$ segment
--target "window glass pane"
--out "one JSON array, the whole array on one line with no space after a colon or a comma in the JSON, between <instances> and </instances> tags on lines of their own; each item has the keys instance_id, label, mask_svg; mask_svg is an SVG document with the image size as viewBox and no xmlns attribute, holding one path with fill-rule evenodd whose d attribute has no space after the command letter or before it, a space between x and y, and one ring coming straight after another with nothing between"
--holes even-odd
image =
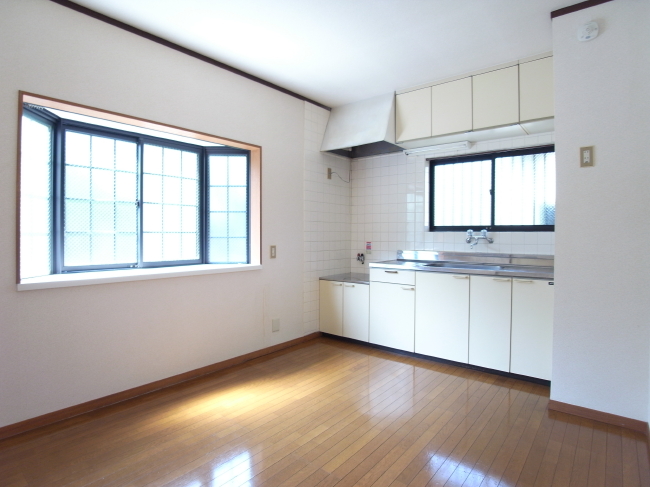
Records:
<instances>
[{"instance_id":1,"label":"window glass pane","mask_svg":"<svg viewBox=\"0 0 650 487\"><path fill-rule=\"evenodd\" d=\"M27 278L48 275L52 272L51 252L52 243L52 127L48 124L34 119L24 115L22 119L21 162L21 171L20 232L20 278Z\"/></svg>"},{"instance_id":2,"label":"window glass pane","mask_svg":"<svg viewBox=\"0 0 650 487\"><path fill-rule=\"evenodd\" d=\"M115 149L115 141L112 139L93 136L91 139L91 154L92 152L91 162L92 166L98 168L114 169Z\"/></svg>"},{"instance_id":3,"label":"window glass pane","mask_svg":"<svg viewBox=\"0 0 650 487\"><path fill-rule=\"evenodd\" d=\"M247 240L244 238L229 238L229 256L231 263L247 263L248 259L247 252Z\"/></svg>"},{"instance_id":4,"label":"window glass pane","mask_svg":"<svg viewBox=\"0 0 650 487\"><path fill-rule=\"evenodd\" d=\"M555 153L547 153L519 156L495 158L495 225L555 225Z\"/></svg>"},{"instance_id":5,"label":"window glass pane","mask_svg":"<svg viewBox=\"0 0 650 487\"><path fill-rule=\"evenodd\" d=\"M91 161L90 152L90 135L71 132L66 132L66 164L69 166L89 166Z\"/></svg>"},{"instance_id":6,"label":"window glass pane","mask_svg":"<svg viewBox=\"0 0 650 487\"><path fill-rule=\"evenodd\" d=\"M162 147L152 145L148 144L145 144L143 150L143 172L150 174L162 174Z\"/></svg>"},{"instance_id":7,"label":"window glass pane","mask_svg":"<svg viewBox=\"0 0 650 487\"><path fill-rule=\"evenodd\" d=\"M138 191L137 175L133 172L137 145L133 142L120 141L109 137L81 134L66 130L65 135L64 175L64 267L79 266L125 264L135 264L137 260L137 210L136 204Z\"/></svg>"},{"instance_id":8,"label":"window glass pane","mask_svg":"<svg viewBox=\"0 0 650 487\"><path fill-rule=\"evenodd\" d=\"M489 226L491 222L491 198L490 194L491 182L491 160L472 162L434 165L434 226L461 226L470 228L472 226Z\"/></svg>"},{"instance_id":9,"label":"window glass pane","mask_svg":"<svg viewBox=\"0 0 650 487\"><path fill-rule=\"evenodd\" d=\"M143 188L144 196L143 219L143 261L150 262L193 260L200 260L199 207L199 193L198 168L199 158L197 153L145 144L143 154Z\"/></svg>"},{"instance_id":10,"label":"window glass pane","mask_svg":"<svg viewBox=\"0 0 650 487\"><path fill-rule=\"evenodd\" d=\"M236 213L230 212L228 220L228 235L231 237L247 237L247 215L244 213Z\"/></svg>"},{"instance_id":11,"label":"window glass pane","mask_svg":"<svg viewBox=\"0 0 650 487\"><path fill-rule=\"evenodd\" d=\"M248 160L247 156L220 155L209 155L209 220L209 263L248 263Z\"/></svg>"},{"instance_id":12,"label":"window glass pane","mask_svg":"<svg viewBox=\"0 0 650 487\"><path fill-rule=\"evenodd\" d=\"M117 140L116 145L115 166L117 170L135 173L137 170L137 146L133 143Z\"/></svg>"},{"instance_id":13,"label":"window glass pane","mask_svg":"<svg viewBox=\"0 0 650 487\"><path fill-rule=\"evenodd\" d=\"M65 179L65 192L67 197L69 198L90 199L90 169L83 167L77 167L66 164Z\"/></svg>"},{"instance_id":14,"label":"window glass pane","mask_svg":"<svg viewBox=\"0 0 650 487\"><path fill-rule=\"evenodd\" d=\"M198 156L196 153L188 152L182 152L182 178L194 179L198 179Z\"/></svg>"},{"instance_id":15,"label":"window glass pane","mask_svg":"<svg viewBox=\"0 0 650 487\"><path fill-rule=\"evenodd\" d=\"M229 156L229 184L232 185L247 186L247 158L244 156Z\"/></svg>"}]
</instances>

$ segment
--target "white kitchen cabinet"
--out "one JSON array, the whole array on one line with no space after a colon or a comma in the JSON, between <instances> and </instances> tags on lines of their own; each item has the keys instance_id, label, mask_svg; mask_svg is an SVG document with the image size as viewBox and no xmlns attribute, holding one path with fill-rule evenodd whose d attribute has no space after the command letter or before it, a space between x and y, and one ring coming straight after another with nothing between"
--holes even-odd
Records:
<instances>
[{"instance_id":1,"label":"white kitchen cabinet","mask_svg":"<svg viewBox=\"0 0 650 487\"><path fill-rule=\"evenodd\" d=\"M473 130L519 123L519 66L514 66L497 70L474 76L472 81L473 129Z\"/></svg>"},{"instance_id":2,"label":"white kitchen cabinet","mask_svg":"<svg viewBox=\"0 0 650 487\"><path fill-rule=\"evenodd\" d=\"M341 336L343 335L343 283L334 281L320 280L320 301L319 305L320 311L320 331L331 334Z\"/></svg>"},{"instance_id":3,"label":"white kitchen cabinet","mask_svg":"<svg viewBox=\"0 0 650 487\"><path fill-rule=\"evenodd\" d=\"M369 311L369 285L365 284L320 280L320 331L331 334L355 339L368 342Z\"/></svg>"},{"instance_id":4,"label":"white kitchen cabinet","mask_svg":"<svg viewBox=\"0 0 650 487\"><path fill-rule=\"evenodd\" d=\"M514 278L512 296L512 328L511 361L510 372L514 373L547 380L551 380L552 342L553 328L554 290L553 281L541 280L530 280Z\"/></svg>"},{"instance_id":5,"label":"white kitchen cabinet","mask_svg":"<svg viewBox=\"0 0 650 487\"><path fill-rule=\"evenodd\" d=\"M462 79L434 86L431 87L431 135L433 136L463 132L472 130L472 77L467 77Z\"/></svg>"},{"instance_id":6,"label":"white kitchen cabinet","mask_svg":"<svg viewBox=\"0 0 650 487\"><path fill-rule=\"evenodd\" d=\"M470 276L445 273L427 272L419 272L416 277L415 334L415 352L464 363L468 363L469 300L470 285Z\"/></svg>"},{"instance_id":7,"label":"white kitchen cabinet","mask_svg":"<svg viewBox=\"0 0 650 487\"><path fill-rule=\"evenodd\" d=\"M415 286L406 284L399 284L370 281L370 315L369 338L370 343L376 344L410 352L414 352L414 325L415 303Z\"/></svg>"},{"instance_id":8,"label":"white kitchen cabinet","mask_svg":"<svg viewBox=\"0 0 650 487\"><path fill-rule=\"evenodd\" d=\"M369 285L356 283L343 283L343 336L346 337L367 342L369 338Z\"/></svg>"},{"instance_id":9,"label":"white kitchen cabinet","mask_svg":"<svg viewBox=\"0 0 650 487\"><path fill-rule=\"evenodd\" d=\"M537 60L520 64L519 68L520 121L527 121L553 117L554 113L553 57L548 57Z\"/></svg>"},{"instance_id":10,"label":"white kitchen cabinet","mask_svg":"<svg viewBox=\"0 0 650 487\"><path fill-rule=\"evenodd\" d=\"M508 372L510 368L511 293L512 285L512 279L499 277L472 275L470 281L469 320L469 364Z\"/></svg>"},{"instance_id":11,"label":"white kitchen cabinet","mask_svg":"<svg viewBox=\"0 0 650 487\"><path fill-rule=\"evenodd\" d=\"M415 279L416 271L408 271L392 269L375 268L371 268L369 276L370 282L375 281L400 284L415 285Z\"/></svg>"},{"instance_id":12,"label":"white kitchen cabinet","mask_svg":"<svg viewBox=\"0 0 650 487\"><path fill-rule=\"evenodd\" d=\"M431 137L431 87L425 88L397 95L396 98L396 136L397 142L422 138Z\"/></svg>"}]
</instances>

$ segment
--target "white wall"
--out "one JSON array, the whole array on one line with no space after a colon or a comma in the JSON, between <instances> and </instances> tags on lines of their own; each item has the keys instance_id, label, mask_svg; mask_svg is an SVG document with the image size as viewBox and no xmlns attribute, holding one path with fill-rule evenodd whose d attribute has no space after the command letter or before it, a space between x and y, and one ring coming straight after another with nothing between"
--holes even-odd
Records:
<instances>
[{"instance_id":1,"label":"white wall","mask_svg":"<svg viewBox=\"0 0 650 487\"><path fill-rule=\"evenodd\" d=\"M319 277L349 272L350 220L350 184L343 181L349 181L350 163L349 159L319 152L330 112L305 101L305 125L304 186L305 209L304 214L304 252L303 305L305 333L319 331ZM328 167L342 177L333 176L331 180L326 178Z\"/></svg>"},{"instance_id":2,"label":"white wall","mask_svg":"<svg viewBox=\"0 0 650 487\"><path fill-rule=\"evenodd\" d=\"M200 367L303 335L303 217L303 158L304 102L291 97L45 0L3 0L0 18L0 314L0 426L6 425ZM16 174L18 90L31 92L243 141L262 146L263 269L257 271L20 292L15 287L16 249ZM270 319L281 318L281 332L270 334ZM269 244L278 245L278 259L267 260Z\"/></svg>"},{"instance_id":3,"label":"white wall","mask_svg":"<svg viewBox=\"0 0 650 487\"><path fill-rule=\"evenodd\" d=\"M650 296L650 264L648 242L650 231L650 32L647 25L650 18L650 3L645 0L618 0L553 19L553 46L555 69L555 115L557 160L556 289L552 399L644 421L650 418L649 390L650 324L648 300ZM598 38L582 43L575 38L578 27L593 19L599 23L601 32ZM579 150L580 146L595 146L595 168L579 168Z\"/></svg>"},{"instance_id":4,"label":"white wall","mask_svg":"<svg viewBox=\"0 0 650 487\"><path fill-rule=\"evenodd\" d=\"M351 229L351 268L353 272L367 272L369 262L396 259L396 250L437 250L550 255L554 254L554 232L493 232L489 235L495 239L492 245L483 241L471 249L465 241L465 232L429 232L425 229L426 187L425 167L427 158L438 157L449 157L466 154L553 144L553 134L539 134L477 143L471 149L406 156L402 153L355 159L352 163ZM372 241L372 254L366 256L366 264L362 266L356 259L356 253L365 252L365 244Z\"/></svg>"}]
</instances>

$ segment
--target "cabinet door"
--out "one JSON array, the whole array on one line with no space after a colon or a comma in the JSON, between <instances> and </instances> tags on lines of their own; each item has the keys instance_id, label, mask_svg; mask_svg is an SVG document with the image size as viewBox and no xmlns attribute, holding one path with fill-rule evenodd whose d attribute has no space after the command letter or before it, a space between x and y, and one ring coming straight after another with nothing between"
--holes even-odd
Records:
<instances>
[{"instance_id":1,"label":"cabinet door","mask_svg":"<svg viewBox=\"0 0 650 487\"><path fill-rule=\"evenodd\" d=\"M430 272L431 273L419 272L416 277L415 351L419 353L464 363L468 363L469 286L470 281L468 275L460 275Z\"/></svg>"},{"instance_id":2,"label":"cabinet door","mask_svg":"<svg viewBox=\"0 0 650 487\"><path fill-rule=\"evenodd\" d=\"M511 317L511 297L512 279L486 276L472 276L470 283L470 314L469 337L469 363L475 365L508 372L510 368L510 339Z\"/></svg>"},{"instance_id":3,"label":"cabinet door","mask_svg":"<svg viewBox=\"0 0 650 487\"><path fill-rule=\"evenodd\" d=\"M343 284L340 282L320 280L320 331L340 336L342 335L343 309Z\"/></svg>"},{"instance_id":4,"label":"cabinet door","mask_svg":"<svg viewBox=\"0 0 650 487\"><path fill-rule=\"evenodd\" d=\"M514 373L547 380L551 380L554 288L552 281L513 279L511 367L510 371Z\"/></svg>"},{"instance_id":5,"label":"cabinet door","mask_svg":"<svg viewBox=\"0 0 650 487\"><path fill-rule=\"evenodd\" d=\"M343 336L367 342L369 331L369 285L365 284L356 284L344 283L343 291L343 299L344 303L343 310Z\"/></svg>"},{"instance_id":6,"label":"cabinet door","mask_svg":"<svg viewBox=\"0 0 650 487\"><path fill-rule=\"evenodd\" d=\"M427 137L431 137L431 87L421 89L402 94L396 95L396 138L398 142L403 141Z\"/></svg>"},{"instance_id":7,"label":"cabinet door","mask_svg":"<svg viewBox=\"0 0 650 487\"><path fill-rule=\"evenodd\" d=\"M554 103L553 60L552 56L538 60L521 64L519 67L520 87L520 121L526 121L540 119L554 116Z\"/></svg>"},{"instance_id":8,"label":"cabinet door","mask_svg":"<svg viewBox=\"0 0 650 487\"><path fill-rule=\"evenodd\" d=\"M432 118L432 136L456 133L472 130L472 77L462 79L431 87L431 98L432 106L431 110Z\"/></svg>"},{"instance_id":9,"label":"cabinet door","mask_svg":"<svg viewBox=\"0 0 650 487\"><path fill-rule=\"evenodd\" d=\"M414 320L415 286L375 282L370 282L370 314L369 341L372 343L410 352L414 352Z\"/></svg>"},{"instance_id":10,"label":"cabinet door","mask_svg":"<svg viewBox=\"0 0 650 487\"><path fill-rule=\"evenodd\" d=\"M473 103L473 126L474 130L485 128L519 123L519 88L518 65L507 68L497 70L472 77Z\"/></svg>"}]
</instances>

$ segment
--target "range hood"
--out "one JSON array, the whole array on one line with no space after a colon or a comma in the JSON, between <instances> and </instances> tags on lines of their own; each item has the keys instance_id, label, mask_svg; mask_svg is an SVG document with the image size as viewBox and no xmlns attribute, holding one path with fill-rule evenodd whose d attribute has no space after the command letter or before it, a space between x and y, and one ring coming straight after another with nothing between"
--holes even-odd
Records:
<instances>
[{"instance_id":1,"label":"range hood","mask_svg":"<svg viewBox=\"0 0 650 487\"><path fill-rule=\"evenodd\" d=\"M396 145L395 132L395 94L391 93L332 109L320 150L351 158L371 156L465 141L471 143L552 132L554 128L554 117L512 124L504 126L400 142Z\"/></svg>"},{"instance_id":2,"label":"range hood","mask_svg":"<svg viewBox=\"0 0 650 487\"><path fill-rule=\"evenodd\" d=\"M349 104L332 109L330 115L320 151L327 151L350 158L369 156L402 151L402 147L395 145L395 93L392 93Z\"/></svg>"}]
</instances>

